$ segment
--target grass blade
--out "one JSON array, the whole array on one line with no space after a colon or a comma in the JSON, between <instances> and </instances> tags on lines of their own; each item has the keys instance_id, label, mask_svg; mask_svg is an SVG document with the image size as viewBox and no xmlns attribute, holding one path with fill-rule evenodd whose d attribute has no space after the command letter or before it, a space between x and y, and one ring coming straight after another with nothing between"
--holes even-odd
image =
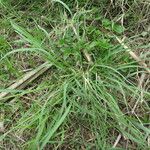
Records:
<instances>
[{"instance_id":1,"label":"grass blade","mask_svg":"<svg viewBox=\"0 0 150 150\"><path fill-rule=\"evenodd\" d=\"M57 2L61 4L68 10L71 15L72 15L72 13L68 6L63 2L60 0L52 0L52 2Z\"/></svg>"},{"instance_id":2,"label":"grass blade","mask_svg":"<svg viewBox=\"0 0 150 150\"><path fill-rule=\"evenodd\" d=\"M64 113L61 117L62 118L58 118L56 122L53 127L54 128L49 129L49 130L44 138L42 142L42 144L40 148L42 150L46 144L47 144L50 139L61 125L62 124L69 113L71 108L71 105L69 105L66 109Z\"/></svg>"}]
</instances>

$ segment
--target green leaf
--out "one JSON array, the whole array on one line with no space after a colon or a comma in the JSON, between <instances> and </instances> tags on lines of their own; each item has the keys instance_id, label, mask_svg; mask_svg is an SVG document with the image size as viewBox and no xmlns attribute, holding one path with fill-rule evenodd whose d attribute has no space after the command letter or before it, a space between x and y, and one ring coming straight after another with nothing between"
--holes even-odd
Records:
<instances>
[{"instance_id":1,"label":"green leaf","mask_svg":"<svg viewBox=\"0 0 150 150\"><path fill-rule=\"evenodd\" d=\"M112 28L113 31L120 34L124 32L125 28L124 27L120 25L114 24Z\"/></svg>"},{"instance_id":2,"label":"green leaf","mask_svg":"<svg viewBox=\"0 0 150 150\"><path fill-rule=\"evenodd\" d=\"M112 22L108 19L103 19L102 21L102 25L107 29L111 30Z\"/></svg>"},{"instance_id":3,"label":"green leaf","mask_svg":"<svg viewBox=\"0 0 150 150\"><path fill-rule=\"evenodd\" d=\"M103 27L104 27L109 30L111 30L119 34L123 33L125 29L124 27L113 22L108 19L103 19L102 22Z\"/></svg>"},{"instance_id":4,"label":"green leaf","mask_svg":"<svg viewBox=\"0 0 150 150\"><path fill-rule=\"evenodd\" d=\"M105 49L109 49L112 45L105 39L102 39L98 41L98 46Z\"/></svg>"}]
</instances>

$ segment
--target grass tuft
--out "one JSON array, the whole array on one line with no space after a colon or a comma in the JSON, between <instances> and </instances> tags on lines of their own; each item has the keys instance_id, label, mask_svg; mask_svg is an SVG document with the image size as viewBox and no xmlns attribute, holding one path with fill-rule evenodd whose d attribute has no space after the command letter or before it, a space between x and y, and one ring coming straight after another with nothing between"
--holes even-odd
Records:
<instances>
[{"instance_id":1,"label":"grass tuft","mask_svg":"<svg viewBox=\"0 0 150 150\"><path fill-rule=\"evenodd\" d=\"M17 1L1 0L0 3L0 63L1 67L0 72L0 92L9 92L13 98L4 103L0 97L0 126L0 141L0 149L68 149L103 149L101 150L110 149L149 149L150 130L149 113L150 110L149 103L150 96L149 89L150 82L149 75L138 62L129 56L129 50L124 48L116 39L117 36L120 39L127 38L122 42L132 48L133 52L149 67L149 32L147 28L149 10L149 6L146 2L138 1L112 1L104 0L100 1L94 0L91 1L87 0L65 1L59 0L45 1L47 0L37 1L32 0L28 1L23 0ZM26 88L22 89L6 89L18 79L22 78L25 73L36 68L44 62L51 64L51 68L33 82L28 84ZM140 8L144 8L139 13ZM10 98L7 95L5 99Z\"/></svg>"}]
</instances>

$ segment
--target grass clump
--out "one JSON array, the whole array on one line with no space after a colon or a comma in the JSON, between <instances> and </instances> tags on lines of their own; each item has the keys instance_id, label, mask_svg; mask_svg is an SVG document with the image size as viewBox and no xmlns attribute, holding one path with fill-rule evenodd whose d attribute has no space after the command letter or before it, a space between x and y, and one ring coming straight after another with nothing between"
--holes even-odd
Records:
<instances>
[{"instance_id":1,"label":"grass clump","mask_svg":"<svg viewBox=\"0 0 150 150\"><path fill-rule=\"evenodd\" d=\"M149 149L149 145L148 141L150 132L149 127L149 100L150 96L149 91L149 80L148 76L142 67L130 57L127 51L121 45L116 42L116 36L130 35L134 42L134 36L130 30L134 28L130 23L126 25L124 22L117 21L119 16L114 12L124 13L125 17L122 19L128 19L129 14L136 17L132 10L132 5L143 4L139 2L128 2L120 3L120 1L111 4L107 1L86 0L82 1L63 1L59 0L45 1L22 1L1 1L1 24L7 23L8 26L3 25L2 30L5 30L0 39L1 57L0 61L1 67L7 67L5 75L3 68L0 71L0 82L1 90L4 91L6 86L15 78L19 78L24 72L34 68L43 62L48 62L54 66L34 83L30 83L26 89L15 92L11 91L15 98L10 102L0 103L0 107L3 112L4 116L1 122L4 122L4 129L0 136L1 145L1 149L99 149ZM116 146L115 144L117 137L121 136ZM135 39L141 39L140 29L139 34ZM10 72L13 76L7 76ZM142 76L145 76L141 84ZM150 46L144 45L146 49ZM1 86L6 82L5 87ZM109 7L113 5L113 10Z\"/></svg>"}]
</instances>

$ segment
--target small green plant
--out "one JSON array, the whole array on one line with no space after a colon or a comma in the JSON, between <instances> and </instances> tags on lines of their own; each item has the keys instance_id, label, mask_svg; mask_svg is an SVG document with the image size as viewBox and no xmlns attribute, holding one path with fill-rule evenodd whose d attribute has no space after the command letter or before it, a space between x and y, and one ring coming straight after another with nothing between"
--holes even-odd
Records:
<instances>
[{"instance_id":1,"label":"small green plant","mask_svg":"<svg viewBox=\"0 0 150 150\"><path fill-rule=\"evenodd\" d=\"M122 26L117 24L112 21L111 21L108 19L103 19L102 21L102 25L107 29L115 32L116 33L120 34L124 32L125 30L126 29Z\"/></svg>"}]
</instances>

